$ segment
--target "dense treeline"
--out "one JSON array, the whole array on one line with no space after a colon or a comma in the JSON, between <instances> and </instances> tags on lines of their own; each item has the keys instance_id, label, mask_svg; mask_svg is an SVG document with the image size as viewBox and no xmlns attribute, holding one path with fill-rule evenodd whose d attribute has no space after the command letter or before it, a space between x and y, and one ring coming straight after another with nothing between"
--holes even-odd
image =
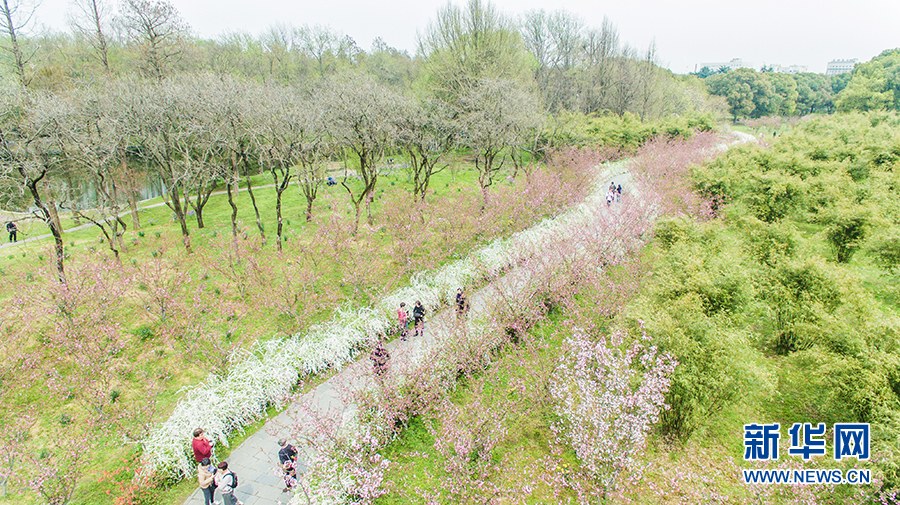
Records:
<instances>
[{"instance_id":1,"label":"dense treeline","mask_svg":"<svg viewBox=\"0 0 900 505\"><path fill-rule=\"evenodd\" d=\"M673 408L662 415L660 427L664 433L686 439L699 429L714 430L711 423L727 423L721 413L734 410L759 422L779 422L788 427L795 422L871 422L873 459L887 487L897 486L899 472L894 454L900 399L897 380L898 365L896 274L900 248L900 217L895 175L900 165L900 118L894 113L872 112L808 120L769 147L741 147L694 171L696 188L712 202L712 218L700 223L680 217L659 222L656 229L659 255L649 291L633 305L633 318L644 321L648 331L661 340L661 348L673 352L679 359L668 399Z\"/></svg>"},{"instance_id":2,"label":"dense treeline","mask_svg":"<svg viewBox=\"0 0 900 505\"><path fill-rule=\"evenodd\" d=\"M642 52L621 41L615 25L605 19L600 27L588 27L577 15L564 11L530 11L516 18L505 15L485 1L473 0L464 6L446 5L421 35L416 56L389 46L377 38L368 50L357 45L353 38L327 26L278 23L260 35L234 31L206 41L192 36L188 23L167 0L124 0L116 6L104 0L76 0L71 7L71 32L51 32L25 38L23 25L36 23L9 3L11 30L5 29L3 59L11 77L34 90L59 90L79 86L104 76L124 76L136 73L157 79L177 73L209 72L228 75L261 83L301 84L352 68L372 76L376 81L397 89L433 89L446 92L487 77L515 80L535 90L548 110L570 110L585 113L632 113L644 120L705 106L702 85L695 79L679 77L658 66L655 44Z\"/></svg>"},{"instance_id":3,"label":"dense treeline","mask_svg":"<svg viewBox=\"0 0 900 505\"><path fill-rule=\"evenodd\" d=\"M821 113L884 110L900 111L900 49L890 49L883 52L868 62L856 65L852 73L830 76L810 73L784 74L743 68L732 71L725 69L714 72L705 67L695 75L704 79L710 93L726 99L729 111L735 120L745 117L756 118L775 115L788 116Z\"/></svg>"}]
</instances>

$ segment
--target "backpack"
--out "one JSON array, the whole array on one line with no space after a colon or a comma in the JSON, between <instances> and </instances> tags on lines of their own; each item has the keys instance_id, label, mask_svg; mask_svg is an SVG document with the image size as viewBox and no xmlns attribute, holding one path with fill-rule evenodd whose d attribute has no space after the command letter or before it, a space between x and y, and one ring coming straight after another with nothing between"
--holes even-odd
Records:
<instances>
[{"instance_id":1,"label":"backpack","mask_svg":"<svg viewBox=\"0 0 900 505\"><path fill-rule=\"evenodd\" d=\"M232 489L236 489L238 486L238 478L236 474L233 471L229 470L227 474L231 476L233 481L232 486L231 484Z\"/></svg>"}]
</instances>

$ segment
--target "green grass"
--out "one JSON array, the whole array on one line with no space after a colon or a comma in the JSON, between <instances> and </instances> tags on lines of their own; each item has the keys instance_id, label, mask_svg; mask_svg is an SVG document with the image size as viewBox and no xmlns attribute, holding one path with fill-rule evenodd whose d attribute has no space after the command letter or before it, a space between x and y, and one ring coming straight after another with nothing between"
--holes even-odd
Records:
<instances>
[{"instance_id":1,"label":"green grass","mask_svg":"<svg viewBox=\"0 0 900 505\"><path fill-rule=\"evenodd\" d=\"M182 395L181 389L205 379L208 371L187 359L170 334L181 318L177 311L164 321L155 314L149 294L154 283L170 282L169 276L181 271L185 281L171 285L181 303L194 303L199 298L212 304L213 312L197 315L202 325L223 340L230 330L232 337L226 344L247 346L256 341L294 333L330 317L333 308L344 303L365 304L406 283L419 264L439 266L496 237L524 227L551 211L552 205L481 224L477 234L455 233L466 224L467 205L480 200L473 172L461 166L435 175L427 201L436 211L424 219L430 230L453 230L449 233L433 233L413 249L407 264L401 264L394 251L397 240L390 223L384 221L385 204L412 197L406 177L401 171L381 178L372 209L376 219L374 227L367 227L364 214L359 237L346 243L340 257L329 258L325 243L334 220L345 222L354 215L343 186L322 187L313 211L318 220L305 222L305 201L294 184L284 193L285 249L280 254L275 251L274 189L257 187L268 182L264 175L254 177L255 194L269 243L259 246L255 218L246 190L239 193L239 219L247 236L247 258L255 258L261 269L297 261L316 261L318 277L295 306L305 310L297 317L266 304L273 300L270 287L285 283L285 279L276 275L244 292L236 282L241 280L223 267L231 238L230 208L224 195L212 196L204 212L205 229L196 229L196 221L189 220L193 253L187 255L180 243L180 229L166 206L141 210L141 230L130 230L131 215L122 216L128 226L119 269L135 277L125 283L114 312L103 314L118 326L119 337L129 344L113 363L130 369L111 386L121 393L117 403L123 405L140 400L146 389L138 372L163 377L156 421L162 421ZM32 315L28 310L45 302L55 283L51 238L5 247L0 255L0 278L5 279L0 290L0 303L24 303L12 317L21 318L21 324L0 329L8 341L24 345L38 362L58 363L57 350L39 345L52 328L53 318L49 312ZM123 447L118 432L93 438L97 445L72 504L110 503L111 484L97 483L97 475L123 467L131 456L134 446ZM9 414L39 404L39 427L56 426L61 412L80 413L80 400L69 401L48 393L39 383L4 384L11 387L3 397ZM79 270L89 263L115 264L96 227L64 234L67 276L78 286L83 280ZM195 487L190 479L162 493L159 503L177 503ZM347 260L361 262L371 268L360 269L366 277L347 278ZM34 498L15 495L0 503L34 503ZM237 304L238 317L226 317L229 304ZM440 212L458 217L457 222L445 221ZM496 189L512 196L514 188L500 187ZM72 366L56 364L65 374ZM247 436L259 428L261 424L246 429ZM41 230L36 225L28 234L32 236Z\"/></svg>"}]
</instances>

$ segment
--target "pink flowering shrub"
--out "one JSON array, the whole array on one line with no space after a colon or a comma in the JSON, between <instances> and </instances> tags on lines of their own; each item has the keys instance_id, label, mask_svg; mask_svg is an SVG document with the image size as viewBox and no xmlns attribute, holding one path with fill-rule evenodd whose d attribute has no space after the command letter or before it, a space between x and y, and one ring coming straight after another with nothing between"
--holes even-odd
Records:
<instances>
[{"instance_id":1,"label":"pink flowering shrub","mask_svg":"<svg viewBox=\"0 0 900 505\"><path fill-rule=\"evenodd\" d=\"M665 396L677 362L669 353L661 353L644 332L642 338L626 345L624 333L613 332L608 341L602 337L595 342L583 332L577 330L565 341L568 348L551 382L551 393L558 403L555 410L560 419L552 427L558 442L567 442L575 452L585 471L605 487L612 489L616 488L619 471L633 464L635 457L644 449L648 432L659 419L659 412L666 409Z\"/></svg>"}]
</instances>

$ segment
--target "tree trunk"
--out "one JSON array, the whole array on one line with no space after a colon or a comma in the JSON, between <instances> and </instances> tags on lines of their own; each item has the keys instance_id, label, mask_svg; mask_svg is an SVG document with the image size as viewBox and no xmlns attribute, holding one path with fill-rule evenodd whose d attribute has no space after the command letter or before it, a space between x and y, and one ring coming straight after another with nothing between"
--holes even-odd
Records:
<instances>
[{"instance_id":1,"label":"tree trunk","mask_svg":"<svg viewBox=\"0 0 900 505\"><path fill-rule=\"evenodd\" d=\"M44 176L43 173L40 178L36 180L26 178L28 188L32 195L35 205L40 211L41 217L49 228L54 238L55 244L56 266L57 267L58 279L61 284L65 284L66 280L64 268L64 248L61 230L55 221L51 218L51 214L48 208L41 199L37 185ZM26 175L20 170L23 176Z\"/></svg>"},{"instance_id":2,"label":"tree trunk","mask_svg":"<svg viewBox=\"0 0 900 505\"><path fill-rule=\"evenodd\" d=\"M234 200L234 195L239 193L239 187L236 183L236 181L233 182L227 182L226 187L227 195L229 204L232 210L231 215L232 233L235 238L237 237L237 224L236 222L238 209ZM234 187L234 192L232 191L232 187Z\"/></svg>"},{"instance_id":3,"label":"tree trunk","mask_svg":"<svg viewBox=\"0 0 900 505\"><path fill-rule=\"evenodd\" d=\"M200 187L197 187L196 204L190 202L186 195L186 200L188 200L190 205L194 210L196 214L196 218L199 230L204 228L202 213L215 187L214 184L209 184L205 194L201 194Z\"/></svg>"},{"instance_id":4,"label":"tree trunk","mask_svg":"<svg viewBox=\"0 0 900 505\"><path fill-rule=\"evenodd\" d=\"M267 242L264 230L264 227L262 223L259 210L256 202L255 197L252 191L252 186L249 174L249 172L246 176L247 188L254 210L256 218L256 222L262 238L264 244Z\"/></svg>"},{"instance_id":5,"label":"tree trunk","mask_svg":"<svg viewBox=\"0 0 900 505\"><path fill-rule=\"evenodd\" d=\"M356 236L358 229L361 213L362 208L361 204L361 200L354 200L353 202L355 210L355 218L353 228L351 234L352 236Z\"/></svg>"},{"instance_id":6,"label":"tree trunk","mask_svg":"<svg viewBox=\"0 0 900 505\"><path fill-rule=\"evenodd\" d=\"M184 244L189 253L191 251L189 232L186 223L185 213L181 201L180 197L182 190L180 183L175 183L170 189L169 193L167 194L168 204L175 214L176 218L180 225Z\"/></svg>"},{"instance_id":7,"label":"tree trunk","mask_svg":"<svg viewBox=\"0 0 900 505\"><path fill-rule=\"evenodd\" d=\"M306 214L306 220L307 222L311 222L312 218L312 210L313 200L308 198L307 197Z\"/></svg>"},{"instance_id":8,"label":"tree trunk","mask_svg":"<svg viewBox=\"0 0 900 505\"><path fill-rule=\"evenodd\" d=\"M45 200L46 209L48 212L50 219L53 221L61 236L63 231L59 217L53 193L48 181L44 178L43 184L46 197Z\"/></svg>"},{"instance_id":9,"label":"tree trunk","mask_svg":"<svg viewBox=\"0 0 900 505\"><path fill-rule=\"evenodd\" d=\"M374 224L374 219L372 215L371 208L371 204L374 198L373 192L367 192L365 199L365 203L367 215L367 221L370 226Z\"/></svg>"},{"instance_id":10,"label":"tree trunk","mask_svg":"<svg viewBox=\"0 0 900 505\"><path fill-rule=\"evenodd\" d=\"M7 0L2 0L3 4L3 13L6 19L6 24L10 39L10 49L13 55L15 65L15 69L18 79L22 86L27 86L28 83L25 77L25 67L24 58L20 47L18 43L16 31L17 28L12 19L12 14L18 6L13 6L13 11L11 11Z\"/></svg>"},{"instance_id":11,"label":"tree trunk","mask_svg":"<svg viewBox=\"0 0 900 505\"><path fill-rule=\"evenodd\" d=\"M135 187L134 173L130 169L125 156L123 154L122 161L122 168L126 184L127 199L132 219L134 230L140 230L140 222L137 203L137 191Z\"/></svg>"},{"instance_id":12,"label":"tree trunk","mask_svg":"<svg viewBox=\"0 0 900 505\"><path fill-rule=\"evenodd\" d=\"M277 226L276 230L277 238L277 248L279 252L282 251L282 244L283 238L282 233L283 229L282 206L282 196L284 190L279 187L276 187L276 210Z\"/></svg>"}]
</instances>

